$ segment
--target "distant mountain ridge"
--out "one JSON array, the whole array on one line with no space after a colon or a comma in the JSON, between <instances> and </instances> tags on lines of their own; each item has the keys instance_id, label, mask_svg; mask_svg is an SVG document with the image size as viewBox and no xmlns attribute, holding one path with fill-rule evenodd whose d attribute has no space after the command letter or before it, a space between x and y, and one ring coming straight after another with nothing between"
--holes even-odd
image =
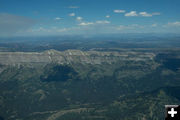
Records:
<instances>
[{"instance_id":1,"label":"distant mountain ridge","mask_svg":"<svg viewBox=\"0 0 180 120\"><path fill-rule=\"evenodd\" d=\"M89 51L71 50L64 51L62 52L54 50L46 50L48 51L40 52L0 52L0 64L5 65L10 65L27 64L31 63L32 64L41 63L48 64L46 63L56 62L60 64L66 64L80 62L80 63L93 64L110 63L115 62L119 60L130 60L137 61L154 60L152 59L156 56L155 55L154 53L146 52L147 53L137 52L128 51L118 52L107 52Z\"/></svg>"}]
</instances>

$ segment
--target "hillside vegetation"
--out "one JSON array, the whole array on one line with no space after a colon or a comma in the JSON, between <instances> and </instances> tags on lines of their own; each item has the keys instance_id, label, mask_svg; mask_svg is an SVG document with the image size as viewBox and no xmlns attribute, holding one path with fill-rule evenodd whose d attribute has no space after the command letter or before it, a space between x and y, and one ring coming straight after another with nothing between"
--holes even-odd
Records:
<instances>
[{"instance_id":1,"label":"hillside vegetation","mask_svg":"<svg viewBox=\"0 0 180 120\"><path fill-rule=\"evenodd\" d=\"M69 50L71 51L60 52L52 50L41 53L17 53L0 54L1 69L0 78L0 120L120 120L160 120L164 119L164 105L169 104L180 104L180 79L179 62L180 58L179 51L164 51L158 52L151 51L143 52L143 50L133 51L127 48L127 51L115 52L111 51L107 52L87 51L87 52ZM3 64L2 60L6 54L7 59ZM44 60L44 57L47 57L50 56L49 61ZM176 64L176 69L173 68L174 64ZM9 59L16 56L18 58ZM166 59L162 57L166 55ZM172 59L176 61L172 63ZM29 62L23 62L24 60Z\"/></svg>"}]
</instances>

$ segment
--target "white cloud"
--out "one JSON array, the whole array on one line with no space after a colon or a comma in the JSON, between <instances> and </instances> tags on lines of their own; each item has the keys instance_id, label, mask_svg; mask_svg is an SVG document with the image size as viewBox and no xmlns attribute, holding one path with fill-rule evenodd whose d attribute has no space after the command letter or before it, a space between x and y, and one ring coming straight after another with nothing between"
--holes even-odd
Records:
<instances>
[{"instance_id":1,"label":"white cloud","mask_svg":"<svg viewBox=\"0 0 180 120\"><path fill-rule=\"evenodd\" d=\"M61 20L63 18L57 17L56 16L55 20Z\"/></svg>"},{"instance_id":2,"label":"white cloud","mask_svg":"<svg viewBox=\"0 0 180 120\"><path fill-rule=\"evenodd\" d=\"M129 17L132 16L130 17L138 16L147 17L151 17L156 15L160 15L160 13L159 12L151 13L145 12L141 12L137 13L136 11L132 11L130 12L125 14L125 16Z\"/></svg>"},{"instance_id":3,"label":"white cloud","mask_svg":"<svg viewBox=\"0 0 180 120\"><path fill-rule=\"evenodd\" d=\"M53 27L47 28L41 27L37 27L39 28L32 28L27 31L29 34L34 35L57 35L66 33L70 30L72 29L70 28L65 28Z\"/></svg>"},{"instance_id":4,"label":"white cloud","mask_svg":"<svg viewBox=\"0 0 180 120\"><path fill-rule=\"evenodd\" d=\"M82 22L79 24L77 25L84 26L92 25L105 24L110 24L110 21L104 20L105 21L101 21L91 22Z\"/></svg>"},{"instance_id":5,"label":"white cloud","mask_svg":"<svg viewBox=\"0 0 180 120\"><path fill-rule=\"evenodd\" d=\"M152 17L152 14L150 14L146 12L140 12L139 15L145 17Z\"/></svg>"},{"instance_id":6,"label":"white cloud","mask_svg":"<svg viewBox=\"0 0 180 120\"><path fill-rule=\"evenodd\" d=\"M143 29L145 26L140 25L136 24L131 24L133 25L121 25L117 27L117 30L130 30Z\"/></svg>"},{"instance_id":7,"label":"white cloud","mask_svg":"<svg viewBox=\"0 0 180 120\"><path fill-rule=\"evenodd\" d=\"M83 22L78 25L83 26L93 25L95 23L91 22Z\"/></svg>"},{"instance_id":8,"label":"white cloud","mask_svg":"<svg viewBox=\"0 0 180 120\"><path fill-rule=\"evenodd\" d=\"M63 28L61 29L57 29L57 32L65 32L69 30L67 28Z\"/></svg>"},{"instance_id":9,"label":"white cloud","mask_svg":"<svg viewBox=\"0 0 180 120\"><path fill-rule=\"evenodd\" d=\"M125 16L129 17L130 16L134 17L132 16L138 16L137 12L136 11L132 11L130 12L125 14Z\"/></svg>"},{"instance_id":10,"label":"white cloud","mask_svg":"<svg viewBox=\"0 0 180 120\"><path fill-rule=\"evenodd\" d=\"M110 15L106 15L106 18L110 18Z\"/></svg>"},{"instance_id":11,"label":"white cloud","mask_svg":"<svg viewBox=\"0 0 180 120\"><path fill-rule=\"evenodd\" d=\"M107 20L103 21L96 21L97 24L110 24L110 21L105 21Z\"/></svg>"},{"instance_id":12,"label":"white cloud","mask_svg":"<svg viewBox=\"0 0 180 120\"><path fill-rule=\"evenodd\" d=\"M84 18L81 17L77 17L76 20L80 21Z\"/></svg>"},{"instance_id":13,"label":"white cloud","mask_svg":"<svg viewBox=\"0 0 180 120\"><path fill-rule=\"evenodd\" d=\"M144 12L140 12L139 15L145 17L151 17L156 15L160 15L160 13L159 12L151 13Z\"/></svg>"},{"instance_id":14,"label":"white cloud","mask_svg":"<svg viewBox=\"0 0 180 120\"><path fill-rule=\"evenodd\" d=\"M121 25L117 27L117 30L120 30L129 29L129 27L124 25Z\"/></svg>"},{"instance_id":15,"label":"white cloud","mask_svg":"<svg viewBox=\"0 0 180 120\"><path fill-rule=\"evenodd\" d=\"M70 13L69 16L73 17L74 15L75 17L75 13Z\"/></svg>"},{"instance_id":16,"label":"white cloud","mask_svg":"<svg viewBox=\"0 0 180 120\"><path fill-rule=\"evenodd\" d=\"M80 7L78 6L69 6L68 8L72 9L76 9Z\"/></svg>"},{"instance_id":17,"label":"white cloud","mask_svg":"<svg viewBox=\"0 0 180 120\"><path fill-rule=\"evenodd\" d=\"M114 13L125 13L127 11L123 10L114 10Z\"/></svg>"},{"instance_id":18,"label":"white cloud","mask_svg":"<svg viewBox=\"0 0 180 120\"><path fill-rule=\"evenodd\" d=\"M32 29L32 32L38 32L43 31L44 32L48 30L44 29L46 28L40 27L36 29Z\"/></svg>"},{"instance_id":19,"label":"white cloud","mask_svg":"<svg viewBox=\"0 0 180 120\"><path fill-rule=\"evenodd\" d=\"M179 27L180 27L180 22L178 21L174 22L169 22L166 26Z\"/></svg>"},{"instance_id":20,"label":"white cloud","mask_svg":"<svg viewBox=\"0 0 180 120\"><path fill-rule=\"evenodd\" d=\"M150 26L154 27L157 27L157 24L153 24Z\"/></svg>"}]
</instances>

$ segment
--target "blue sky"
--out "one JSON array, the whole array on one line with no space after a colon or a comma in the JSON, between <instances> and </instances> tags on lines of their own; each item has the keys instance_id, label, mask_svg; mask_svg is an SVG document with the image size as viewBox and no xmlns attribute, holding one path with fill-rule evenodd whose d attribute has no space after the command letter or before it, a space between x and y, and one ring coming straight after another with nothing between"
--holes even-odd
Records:
<instances>
[{"instance_id":1,"label":"blue sky","mask_svg":"<svg viewBox=\"0 0 180 120\"><path fill-rule=\"evenodd\" d=\"M180 33L180 0L0 0L0 36L18 36L21 35L26 36L42 35L40 36L53 35L90 35L101 34L124 33Z\"/></svg>"}]
</instances>

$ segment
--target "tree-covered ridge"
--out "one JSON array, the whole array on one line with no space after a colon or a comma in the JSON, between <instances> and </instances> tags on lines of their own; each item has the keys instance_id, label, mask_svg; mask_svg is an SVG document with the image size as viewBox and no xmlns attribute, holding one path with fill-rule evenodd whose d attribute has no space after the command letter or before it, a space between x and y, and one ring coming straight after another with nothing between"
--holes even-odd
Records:
<instances>
[{"instance_id":1,"label":"tree-covered ridge","mask_svg":"<svg viewBox=\"0 0 180 120\"><path fill-rule=\"evenodd\" d=\"M73 68L66 65L50 64L51 65L47 65L44 67L44 71L43 75L40 76L41 81L47 82L51 82L53 81L57 82L60 81L65 82L70 79L71 79L77 75L77 74Z\"/></svg>"}]
</instances>

